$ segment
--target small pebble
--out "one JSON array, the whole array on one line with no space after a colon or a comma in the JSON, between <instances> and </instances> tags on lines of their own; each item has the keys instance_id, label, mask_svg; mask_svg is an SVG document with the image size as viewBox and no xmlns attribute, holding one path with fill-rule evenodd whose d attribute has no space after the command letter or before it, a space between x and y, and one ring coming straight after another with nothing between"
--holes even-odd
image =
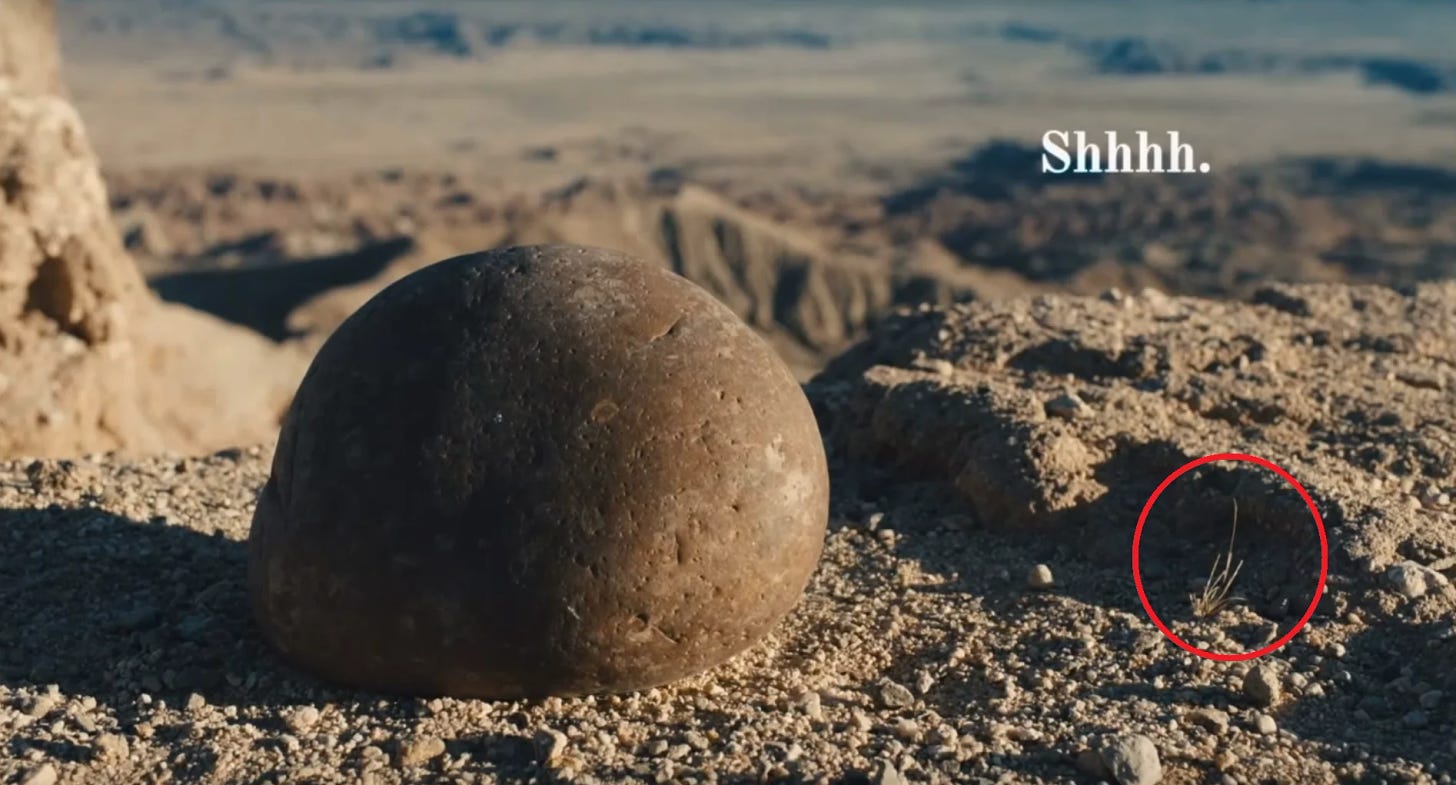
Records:
<instances>
[{"instance_id":1,"label":"small pebble","mask_svg":"<svg viewBox=\"0 0 1456 785\"><path fill-rule=\"evenodd\" d=\"M98 756L107 760L123 760L129 757L129 745L124 736L111 733L103 733L96 740L95 745Z\"/></svg>"},{"instance_id":2,"label":"small pebble","mask_svg":"<svg viewBox=\"0 0 1456 785\"><path fill-rule=\"evenodd\" d=\"M896 766L888 760L881 760L877 765L875 773L870 782L874 785L908 785L908 781Z\"/></svg>"},{"instance_id":3,"label":"small pebble","mask_svg":"<svg viewBox=\"0 0 1456 785\"><path fill-rule=\"evenodd\" d=\"M52 696L46 695L38 698L32 703L27 713L28 716L35 719L41 718L49 714L56 707L58 700Z\"/></svg>"},{"instance_id":4,"label":"small pebble","mask_svg":"<svg viewBox=\"0 0 1456 785\"><path fill-rule=\"evenodd\" d=\"M1107 770L1119 785L1155 785L1162 780L1163 773L1157 749L1152 740L1142 734L1114 738L1105 742L1100 751L1100 755Z\"/></svg>"},{"instance_id":5,"label":"small pebble","mask_svg":"<svg viewBox=\"0 0 1456 785\"><path fill-rule=\"evenodd\" d=\"M947 360L936 358L927 361L925 364L928 369L942 376L950 376L954 374L955 370L955 366Z\"/></svg>"},{"instance_id":6,"label":"small pebble","mask_svg":"<svg viewBox=\"0 0 1456 785\"><path fill-rule=\"evenodd\" d=\"M1277 702L1281 694L1281 686L1277 673L1267 666L1259 666L1250 670L1245 676L1242 686L1242 692L1257 705L1264 706L1270 706Z\"/></svg>"},{"instance_id":7,"label":"small pebble","mask_svg":"<svg viewBox=\"0 0 1456 785\"><path fill-rule=\"evenodd\" d=\"M1186 719L1191 723L1217 733L1222 733L1226 731L1229 725L1229 715L1221 710L1210 708L1198 708L1187 713Z\"/></svg>"},{"instance_id":8,"label":"small pebble","mask_svg":"<svg viewBox=\"0 0 1456 785\"><path fill-rule=\"evenodd\" d=\"M876 695L882 707L890 709L904 708L913 704L915 699L909 689L889 679L882 679L876 686Z\"/></svg>"},{"instance_id":9,"label":"small pebble","mask_svg":"<svg viewBox=\"0 0 1456 785\"><path fill-rule=\"evenodd\" d=\"M912 720L903 719L896 722L892 727L893 734L898 738L908 743L915 743L919 741L921 733L918 723Z\"/></svg>"},{"instance_id":10,"label":"small pebble","mask_svg":"<svg viewBox=\"0 0 1456 785\"><path fill-rule=\"evenodd\" d=\"M813 690L806 690L797 697L796 702L801 711L812 720L823 720L822 699L819 693Z\"/></svg>"},{"instance_id":11,"label":"small pebble","mask_svg":"<svg viewBox=\"0 0 1456 785\"><path fill-rule=\"evenodd\" d=\"M312 706L305 706L285 715L285 723L288 728L296 733L303 733L312 728L320 720L320 713L318 709Z\"/></svg>"},{"instance_id":12,"label":"small pebble","mask_svg":"<svg viewBox=\"0 0 1456 785\"><path fill-rule=\"evenodd\" d=\"M1384 573L1385 579L1396 592L1409 599L1415 599L1449 585L1450 581L1442 573L1415 562L1407 561L1390 566Z\"/></svg>"},{"instance_id":13,"label":"small pebble","mask_svg":"<svg viewBox=\"0 0 1456 785\"><path fill-rule=\"evenodd\" d=\"M47 763L34 770L21 781L22 785L54 785L58 780L58 774L56 770L52 765Z\"/></svg>"},{"instance_id":14,"label":"small pebble","mask_svg":"<svg viewBox=\"0 0 1456 785\"><path fill-rule=\"evenodd\" d=\"M1027 576L1027 584L1030 589L1043 590L1051 588L1054 584L1054 580L1051 569L1046 564L1036 564L1029 572Z\"/></svg>"},{"instance_id":15,"label":"small pebble","mask_svg":"<svg viewBox=\"0 0 1456 785\"><path fill-rule=\"evenodd\" d=\"M553 729L547 728L539 731L535 734L533 741L538 760L546 767L553 768L560 764L568 745L568 739L565 734Z\"/></svg>"},{"instance_id":16,"label":"small pebble","mask_svg":"<svg viewBox=\"0 0 1456 785\"><path fill-rule=\"evenodd\" d=\"M1068 393L1049 400L1044 405L1046 415L1067 419L1075 419L1083 417L1090 413L1090 408L1081 398L1074 394Z\"/></svg>"},{"instance_id":17,"label":"small pebble","mask_svg":"<svg viewBox=\"0 0 1456 785\"><path fill-rule=\"evenodd\" d=\"M444 753L446 748L442 740L433 736L416 736L405 741L400 747L400 764L405 767L419 766Z\"/></svg>"},{"instance_id":18,"label":"small pebble","mask_svg":"<svg viewBox=\"0 0 1456 785\"><path fill-rule=\"evenodd\" d=\"M1277 729L1276 721L1270 716L1266 714L1259 714L1255 721L1255 728L1258 733L1262 735L1269 735L1275 733Z\"/></svg>"}]
</instances>

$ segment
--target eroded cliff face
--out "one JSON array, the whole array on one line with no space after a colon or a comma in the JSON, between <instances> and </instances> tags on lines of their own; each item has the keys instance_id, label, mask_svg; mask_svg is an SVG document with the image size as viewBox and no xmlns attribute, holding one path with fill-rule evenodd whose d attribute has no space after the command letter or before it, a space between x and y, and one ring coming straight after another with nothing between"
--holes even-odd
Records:
<instances>
[{"instance_id":1,"label":"eroded cliff face","mask_svg":"<svg viewBox=\"0 0 1456 785\"><path fill-rule=\"evenodd\" d=\"M317 345L352 312L388 284L424 265L484 247L560 243L582 244L617 249L670 269L708 291L769 341L798 374L806 378L862 334L897 303L898 293L911 282L908 276L882 260L834 254L813 237L740 207L723 195L694 184L649 184L633 180L583 179L526 204L517 205L491 220L474 221L468 233L437 226L420 229L410 236L398 258L381 273L356 284L334 287L307 301L287 316L287 328L309 345ZM953 275L940 284L945 299L959 293ZM367 247L354 255L361 259L377 250ZM181 284L169 288L186 297Z\"/></svg>"},{"instance_id":2,"label":"eroded cliff face","mask_svg":"<svg viewBox=\"0 0 1456 785\"><path fill-rule=\"evenodd\" d=\"M124 248L111 219L98 164L78 114L62 95L57 75L58 59L51 2L7 0L0 8L0 455L64 455L103 450L197 451L270 438L303 360L254 336L198 313L156 303ZM227 357L205 371L199 360Z\"/></svg>"}]
</instances>

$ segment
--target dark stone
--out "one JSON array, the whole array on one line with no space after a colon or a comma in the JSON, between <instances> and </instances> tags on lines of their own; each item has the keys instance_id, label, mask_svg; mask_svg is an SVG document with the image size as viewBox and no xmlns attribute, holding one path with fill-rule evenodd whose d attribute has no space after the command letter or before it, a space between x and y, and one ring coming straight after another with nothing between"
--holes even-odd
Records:
<instances>
[{"instance_id":1,"label":"dark stone","mask_svg":"<svg viewBox=\"0 0 1456 785\"><path fill-rule=\"evenodd\" d=\"M506 698L634 690L660 684L712 667L757 641L796 603L818 559L828 514L828 477L822 444L810 407L793 376L766 343L706 292L668 271L614 252L567 245L508 249L447 260L414 273L388 288L346 321L321 349L292 403L251 531L249 589L265 637L298 665L334 681L391 692Z\"/></svg>"}]
</instances>

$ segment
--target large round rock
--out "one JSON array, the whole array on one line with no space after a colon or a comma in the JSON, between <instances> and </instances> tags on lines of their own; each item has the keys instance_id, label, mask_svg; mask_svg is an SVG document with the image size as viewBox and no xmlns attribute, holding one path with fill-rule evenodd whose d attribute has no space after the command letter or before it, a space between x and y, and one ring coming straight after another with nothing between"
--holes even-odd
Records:
<instances>
[{"instance_id":1,"label":"large round rock","mask_svg":"<svg viewBox=\"0 0 1456 785\"><path fill-rule=\"evenodd\" d=\"M289 412L250 536L250 592L262 631L283 653L310 671L339 682L386 691L500 698L631 690L663 683L716 665L760 638L796 603L819 557L827 518L827 467L814 416L796 381L766 343L706 292L665 270L610 251L568 246L513 248L451 259L418 271L387 288L343 324L316 357Z\"/></svg>"}]
</instances>

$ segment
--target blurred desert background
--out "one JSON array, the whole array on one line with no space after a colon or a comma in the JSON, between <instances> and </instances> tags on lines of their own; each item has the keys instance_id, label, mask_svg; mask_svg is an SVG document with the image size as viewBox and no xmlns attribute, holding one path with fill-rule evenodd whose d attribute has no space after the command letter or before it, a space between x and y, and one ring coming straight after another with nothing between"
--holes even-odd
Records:
<instances>
[{"instance_id":1,"label":"blurred desert background","mask_svg":"<svg viewBox=\"0 0 1456 785\"><path fill-rule=\"evenodd\" d=\"M667 263L732 304L807 375L897 304L1153 286L1170 292L1240 297L1267 280L1408 283L1450 276L1456 254L1456 59L1451 48L1456 12L1453 3L1259 2L1198 3L530 2L63 0L58 10L67 81L100 157L125 244L162 298L202 309L281 341L314 341L385 281L443 256L506 244L563 241L618 247ZM1041 177L1039 140L1046 129L1180 132L1215 169L1208 176Z\"/></svg>"}]
</instances>

